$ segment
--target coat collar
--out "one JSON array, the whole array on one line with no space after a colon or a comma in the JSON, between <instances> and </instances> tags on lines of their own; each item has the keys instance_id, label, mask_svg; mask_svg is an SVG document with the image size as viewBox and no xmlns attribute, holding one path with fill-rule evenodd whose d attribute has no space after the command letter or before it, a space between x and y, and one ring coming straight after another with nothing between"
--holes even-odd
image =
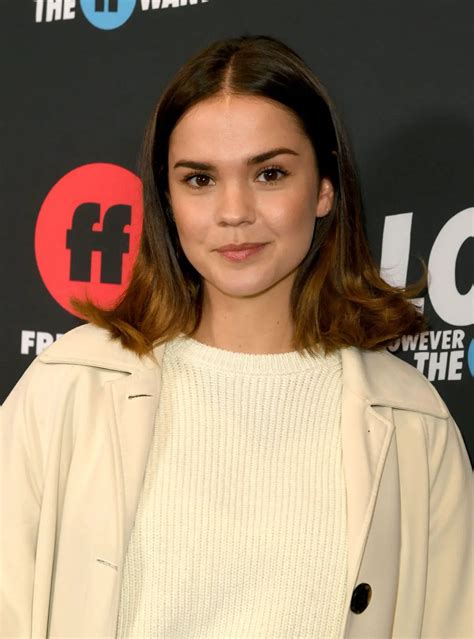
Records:
<instances>
[{"instance_id":1,"label":"coat collar","mask_svg":"<svg viewBox=\"0 0 474 639\"><path fill-rule=\"evenodd\" d=\"M437 417L446 418L448 414L447 408L426 378L412 366L386 351L367 351L352 346L341 350L343 374L343 383L347 390L373 406L383 406L425 413ZM64 363L95 367L124 372L131 374L141 373L161 367L164 348L163 344L154 349L154 359L150 356L141 357L122 347L118 340L112 340L106 330L88 323L75 328L65 334L40 354L39 359L46 363Z\"/></svg>"}]
</instances>

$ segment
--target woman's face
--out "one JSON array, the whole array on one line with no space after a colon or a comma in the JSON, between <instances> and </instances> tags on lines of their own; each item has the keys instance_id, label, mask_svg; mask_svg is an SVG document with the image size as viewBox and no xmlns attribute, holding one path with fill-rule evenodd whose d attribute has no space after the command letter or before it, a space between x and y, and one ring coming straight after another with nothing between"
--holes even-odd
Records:
<instances>
[{"instance_id":1,"label":"woman's face","mask_svg":"<svg viewBox=\"0 0 474 639\"><path fill-rule=\"evenodd\" d=\"M311 143L300 129L293 114L275 101L260 97L220 95L200 102L185 113L171 133L169 148L169 197L182 248L188 260L200 274L207 294L240 297L262 295L274 286L287 293L294 279L297 268L309 250L316 218L327 214L333 203L333 187L327 179L319 181L315 156ZM222 245L263 242L263 247L251 254L241 252L227 255L218 251Z\"/></svg>"}]
</instances>

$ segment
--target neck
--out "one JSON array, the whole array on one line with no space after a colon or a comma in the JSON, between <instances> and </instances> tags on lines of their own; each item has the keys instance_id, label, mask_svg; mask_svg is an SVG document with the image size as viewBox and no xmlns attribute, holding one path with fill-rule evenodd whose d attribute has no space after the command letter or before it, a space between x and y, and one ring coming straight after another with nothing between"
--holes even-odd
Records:
<instances>
[{"instance_id":1,"label":"neck","mask_svg":"<svg viewBox=\"0 0 474 639\"><path fill-rule=\"evenodd\" d=\"M204 293L203 310L200 324L191 337L205 344L226 350L243 353L266 354L290 352L294 350L293 341L293 325L288 302L283 305L280 296L265 295L243 298L230 297L221 294L210 296Z\"/></svg>"}]
</instances>

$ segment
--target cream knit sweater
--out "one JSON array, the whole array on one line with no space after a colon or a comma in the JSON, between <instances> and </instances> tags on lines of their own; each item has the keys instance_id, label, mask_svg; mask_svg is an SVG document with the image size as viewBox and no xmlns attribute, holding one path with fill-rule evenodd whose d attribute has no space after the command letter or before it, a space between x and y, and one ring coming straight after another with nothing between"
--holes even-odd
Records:
<instances>
[{"instance_id":1,"label":"cream knit sweater","mask_svg":"<svg viewBox=\"0 0 474 639\"><path fill-rule=\"evenodd\" d=\"M340 420L341 354L313 357L306 353L248 354L222 350L181 335L166 344L163 361L163 381L154 435L135 521L124 566L117 631L117 637L192 638L334 638L342 636L347 562L346 533L346 498L341 456Z\"/></svg>"}]
</instances>

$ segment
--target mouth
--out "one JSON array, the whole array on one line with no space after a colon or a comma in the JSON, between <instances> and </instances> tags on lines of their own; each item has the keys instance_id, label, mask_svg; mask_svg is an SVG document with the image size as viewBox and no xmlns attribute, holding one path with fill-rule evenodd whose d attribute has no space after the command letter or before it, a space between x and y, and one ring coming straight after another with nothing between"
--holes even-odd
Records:
<instances>
[{"instance_id":1,"label":"mouth","mask_svg":"<svg viewBox=\"0 0 474 639\"><path fill-rule=\"evenodd\" d=\"M240 262L262 251L266 244L254 244L246 243L248 244L236 245L228 245L217 249L218 253L224 257L224 258L233 262Z\"/></svg>"},{"instance_id":2,"label":"mouth","mask_svg":"<svg viewBox=\"0 0 474 639\"><path fill-rule=\"evenodd\" d=\"M232 244L224 245L215 250L220 252L235 251L250 249L259 246L261 246L265 243L243 243L239 244Z\"/></svg>"}]
</instances>

